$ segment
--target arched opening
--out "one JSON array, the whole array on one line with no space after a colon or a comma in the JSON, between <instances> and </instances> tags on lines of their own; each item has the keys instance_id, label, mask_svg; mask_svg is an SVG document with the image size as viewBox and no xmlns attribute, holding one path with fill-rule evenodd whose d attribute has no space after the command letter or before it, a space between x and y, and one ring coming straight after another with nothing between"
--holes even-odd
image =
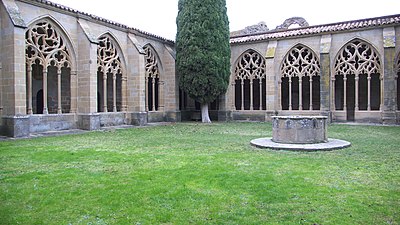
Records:
<instances>
[{"instance_id":1,"label":"arched opening","mask_svg":"<svg viewBox=\"0 0 400 225\"><path fill-rule=\"evenodd\" d=\"M319 61L314 52L304 45L297 45L288 52L283 61L281 67L281 80L280 84L281 92L281 106L282 110L320 110L320 68Z\"/></svg>"},{"instance_id":2,"label":"arched opening","mask_svg":"<svg viewBox=\"0 0 400 225\"><path fill-rule=\"evenodd\" d=\"M97 51L98 58L97 63L98 68L97 75L97 79L98 105L98 112L117 112L122 111L122 67L121 62L118 51L115 46L114 42L111 38L106 35L99 38L99 43Z\"/></svg>"},{"instance_id":3,"label":"arched opening","mask_svg":"<svg viewBox=\"0 0 400 225\"><path fill-rule=\"evenodd\" d=\"M63 37L55 26L48 20L43 20L35 24L28 29L25 34L25 41L26 47L25 51L26 61L26 72L27 76L26 80L27 94L27 114L46 114L51 113L55 114L68 113L71 111L71 60L69 50ZM39 92L42 89L40 105L35 93Z\"/></svg>"},{"instance_id":4,"label":"arched opening","mask_svg":"<svg viewBox=\"0 0 400 225\"><path fill-rule=\"evenodd\" d=\"M234 98L236 110L266 110L266 80L265 61L263 56L253 50L247 50L238 60L235 70L234 90L235 98Z\"/></svg>"},{"instance_id":5,"label":"arched opening","mask_svg":"<svg viewBox=\"0 0 400 225\"><path fill-rule=\"evenodd\" d=\"M360 111L375 111L380 110L381 102L381 65L379 56L375 49L369 44L361 40L356 39L345 45L339 52L338 56L336 57L334 69L334 95L335 109L339 111L344 110L348 121L352 121L355 120L355 114Z\"/></svg>"},{"instance_id":6,"label":"arched opening","mask_svg":"<svg viewBox=\"0 0 400 225\"><path fill-rule=\"evenodd\" d=\"M159 100L160 78L160 73L159 69L158 60L155 51L150 45L147 45L143 48L145 52L145 59L146 81L146 110L149 111L158 111L159 109Z\"/></svg>"}]
</instances>

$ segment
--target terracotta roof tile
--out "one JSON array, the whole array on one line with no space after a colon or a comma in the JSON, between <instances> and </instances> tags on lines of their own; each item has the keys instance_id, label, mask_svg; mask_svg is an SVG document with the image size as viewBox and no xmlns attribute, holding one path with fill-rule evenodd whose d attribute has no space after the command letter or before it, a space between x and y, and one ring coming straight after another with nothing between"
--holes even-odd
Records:
<instances>
[{"instance_id":1,"label":"terracotta roof tile","mask_svg":"<svg viewBox=\"0 0 400 225\"><path fill-rule=\"evenodd\" d=\"M371 27L393 25L400 25L400 14L395 15L357 20L341 22L328 24L312 26L298 28L278 31L276 30L272 30L264 33L260 33L251 35L232 35L230 39L231 44L238 43L242 43L265 40L299 36L326 33L340 32L341 31L350 30L365 29Z\"/></svg>"}]
</instances>

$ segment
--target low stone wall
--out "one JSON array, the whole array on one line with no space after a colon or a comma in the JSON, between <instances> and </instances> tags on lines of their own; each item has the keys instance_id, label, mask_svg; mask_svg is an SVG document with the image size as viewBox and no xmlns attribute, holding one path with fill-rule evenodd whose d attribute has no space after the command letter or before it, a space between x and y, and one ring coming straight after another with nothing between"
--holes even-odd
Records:
<instances>
[{"instance_id":1,"label":"low stone wall","mask_svg":"<svg viewBox=\"0 0 400 225\"><path fill-rule=\"evenodd\" d=\"M100 126L102 127L117 126L127 124L126 116L126 113L122 112L109 112L105 113L99 113L100 119Z\"/></svg>"},{"instance_id":2,"label":"low stone wall","mask_svg":"<svg viewBox=\"0 0 400 225\"><path fill-rule=\"evenodd\" d=\"M51 131L67 130L72 129L77 129L77 119L76 114L48 114L46 115L39 114L35 115L30 115L29 118L29 127L26 128L29 129L29 133L33 133Z\"/></svg>"},{"instance_id":3,"label":"low stone wall","mask_svg":"<svg viewBox=\"0 0 400 225\"><path fill-rule=\"evenodd\" d=\"M242 121L257 121L264 122L266 119L266 112L264 111L233 111L232 114L232 118L233 120Z\"/></svg>"},{"instance_id":4,"label":"low stone wall","mask_svg":"<svg viewBox=\"0 0 400 225\"><path fill-rule=\"evenodd\" d=\"M164 120L164 114L163 112L159 112L155 111L157 112L148 112L148 122L163 122Z\"/></svg>"}]
</instances>

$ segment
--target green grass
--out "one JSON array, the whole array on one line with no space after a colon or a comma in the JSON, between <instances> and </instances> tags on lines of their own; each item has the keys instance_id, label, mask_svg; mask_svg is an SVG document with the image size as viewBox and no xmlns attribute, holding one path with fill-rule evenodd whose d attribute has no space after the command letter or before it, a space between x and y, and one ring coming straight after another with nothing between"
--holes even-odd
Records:
<instances>
[{"instance_id":1,"label":"green grass","mask_svg":"<svg viewBox=\"0 0 400 225\"><path fill-rule=\"evenodd\" d=\"M249 141L255 138L271 136L271 123L215 123L208 125L189 123L130 129L107 132L89 132L84 134L5 141L0 142L0 224L400 224L400 127L330 125L328 137L348 140L353 144L350 148L326 152L294 152L259 149L250 146Z\"/></svg>"}]
</instances>

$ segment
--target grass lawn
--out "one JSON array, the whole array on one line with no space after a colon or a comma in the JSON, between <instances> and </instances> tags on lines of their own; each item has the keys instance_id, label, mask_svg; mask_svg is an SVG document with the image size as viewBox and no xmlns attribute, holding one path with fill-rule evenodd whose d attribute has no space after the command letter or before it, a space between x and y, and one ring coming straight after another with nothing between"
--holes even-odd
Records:
<instances>
[{"instance_id":1,"label":"grass lawn","mask_svg":"<svg viewBox=\"0 0 400 225\"><path fill-rule=\"evenodd\" d=\"M351 141L351 148L326 152L294 152L259 149L250 146L249 140L272 135L271 123L214 123L210 125L191 123L181 123L171 125L98 132L89 132L84 134L30 139L0 141L0 224L296 224L400 224L400 127L330 125L328 137Z\"/></svg>"}]
</instances>

